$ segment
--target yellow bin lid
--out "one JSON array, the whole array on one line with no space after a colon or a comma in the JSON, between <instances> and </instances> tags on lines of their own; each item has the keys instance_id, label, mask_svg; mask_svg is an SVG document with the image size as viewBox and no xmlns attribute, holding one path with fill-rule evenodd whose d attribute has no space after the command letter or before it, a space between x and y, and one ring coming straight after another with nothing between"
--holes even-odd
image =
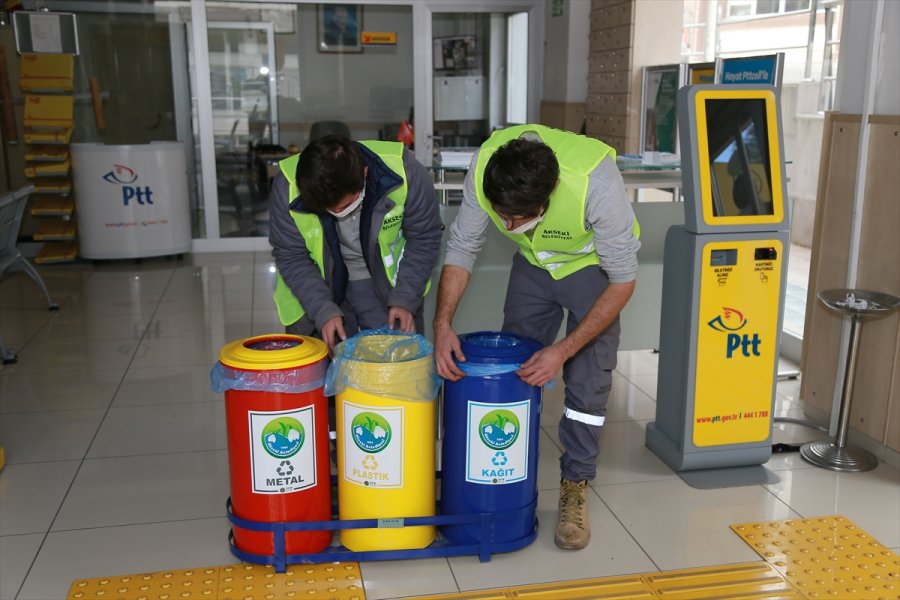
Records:
<instances>
[{"instance_id":1,"label":"yellow bin lid","mask_svg":"<svg viewBox=\"0 0 900 600\"><path fill-rule=\"evenodd\" d=\"M226 367L254 371L278 370L302 367L319 361L327 356L327 348L324 342L316 338L286 334L268 334L235 341L224 346L219 352L219 361Z\"/></svg>"}]
</instances>

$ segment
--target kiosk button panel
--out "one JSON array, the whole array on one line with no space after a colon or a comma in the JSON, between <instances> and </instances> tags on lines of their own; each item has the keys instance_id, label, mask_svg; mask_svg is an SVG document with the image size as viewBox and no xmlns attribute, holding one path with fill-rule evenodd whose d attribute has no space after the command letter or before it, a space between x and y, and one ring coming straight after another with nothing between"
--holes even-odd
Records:
<instances>
[{"instance_id":1,"label":"kiosk button panel","mask_svg":"<svg viewBox=\"0 0 900 600\"><path fill-rule=\"evenodd\" d=\"M733 266L737 264L737 249L713 249L710 254L710 266Z\"/></svg>"},{"instance_id":2,"label":"kiosk button panel","mask_svg":"<svg viewBox=\"0 0 900 600\"><path fill-rule=\"evenodd\" d=\"M773 247L765 247L763 248L756 248L755 253L755 261L762 261L777 260L777 250Z\"/></svg>"}]
</instances>

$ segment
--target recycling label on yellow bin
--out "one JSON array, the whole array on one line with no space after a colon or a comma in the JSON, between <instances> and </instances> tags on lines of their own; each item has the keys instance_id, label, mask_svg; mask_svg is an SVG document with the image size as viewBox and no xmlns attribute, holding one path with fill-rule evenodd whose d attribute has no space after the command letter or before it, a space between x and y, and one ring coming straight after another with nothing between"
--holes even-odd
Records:
<instances>
[{"instance_id":1,"label":"recycling label on yellow bin","mask_svg":"<svg viewBox=\"0 0 900 600\"><path fill-rule=\"evenodd\" d=\"M343 423L344 479L355 484L368 487L389 488L403 488L403 447L404 413L403 407L390 408L359 405L344 400Z\"/></svg>"},{"instance_id":2,"label":"recycling label on yellow bin","mask_svg":"<svg viewBox=\"0 0 900 600\"><path fill-rule=\"evenodd\" d=\"M265 494L290 493L300 491L316 485L315 423L314 406L310 405L301 409L286 411L249 411L250 445L253 492Z\"/></svg>"},{"instance_id":3,"label":"recycling label on yellow bin","mask_svg":"<svg viewBox=\"0 0 900 600\"><path fill-rule=\"evenodd\" d=\"M516 483L528 478L528 466L529 422L531 399L519 402L499 404L468 401L467 417L466 481L478 484L497 485Z\"/></svg>"}]
</instances>

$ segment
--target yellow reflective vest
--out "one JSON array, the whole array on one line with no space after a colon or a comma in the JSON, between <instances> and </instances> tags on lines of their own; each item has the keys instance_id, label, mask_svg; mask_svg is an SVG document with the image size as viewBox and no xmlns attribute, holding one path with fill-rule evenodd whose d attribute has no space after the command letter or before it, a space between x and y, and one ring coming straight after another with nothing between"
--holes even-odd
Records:
<instances>
[{"instance_id":1,"label":"yellow reflective vest","mask_svg":"<svg viewBox=\"0 0 900 600\"><path fill-rule=\"evenodd\" d=\"M405 244L402 229L403 216L408 187L402 156L404 145L397 142L375 141L361 141L361 143L374 153L395 173L402 179L402 183L386 196L396 204L385 215L379 230L378 241L382 262L392 287L396 285L398 268ZM306 244L310 257L319 268L320 273L324 279L324 232L318 215L296 211L289 212ZM297 321L305 315L306 311L279 273L277 277L274 298L280 321L287 326ZM292 202L299 194L296 179L296 168L299 158L298 154L278 162L280 169L289 183L288 203Z\"/></svg>"},{"instance_id":2,"label":"yellow reflective vest","mask_svg":"<svg viewBox=\"0 0 900 600\"><path fill-rule=\"evenodd\" d=\"M481 147L476 165L475 188L478 202L501 232L518 244L521 254L533 265L547 270L555 280L559 280L587 266L600 264L599 258L595 250L593 231L585 228L585 209L590 173L605 159L615 160L615 150L599 140L539 125L518 125L494 132ZM530 234L516 234L508 231L504 221L494 210L483 189L484 171L493 153L504 144L529 132L536 134L556 155L559 165L559 183L550 197L550 203L543 219ZM636 218L633 225L635 237L639 237L639 227Z\"/></svg>"}]
</instances>

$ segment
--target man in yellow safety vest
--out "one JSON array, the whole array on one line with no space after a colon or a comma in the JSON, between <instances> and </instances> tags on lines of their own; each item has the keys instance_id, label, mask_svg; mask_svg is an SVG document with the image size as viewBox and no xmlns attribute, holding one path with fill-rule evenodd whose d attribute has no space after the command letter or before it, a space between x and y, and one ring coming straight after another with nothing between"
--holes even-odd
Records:
<instances>
[{"instance_id":1,"label":"man in yellow safety vest","mask_svg":"<svg viewBox=\"0 0 900 600\"><path fill-rule=\"evenodd\" d=\"M281 160L270 198L270 240L278 273L274 298L279 317L289 333L320 336L330 348L358 330L388 325L406 332L423 331L423 300L440 248L442 226L431 177L400 142L354 141L333 134L311 142L300 154Z\"/></svg>"},{"instance_id":2,"label":"man in yellow safety vest","mask_svg":"<svg viewBox=\"0 0 900 600\"><path fill-rule=\"evenodd\" d=\"M639 229L615 162L615 150L598 140L538 125L520 125L497 131L483 144L473 160L465 182L463 203L451 229L440 281L434 326L437 369L443 377L455 381L464 375L456 361L466 361L451 322L466 287L489 222L518 244L519 252L514 256L505 300L503 330L535 338L545 346L522 365L517 374L529 385L542 386L554 379L562 368L565 385L565 405L558 432L564 451L560 459L561 477L559 512L555 540L560 549L581 549L590 542L590 530L587 511L587 485L595 478L600 434L615 365L620 331L618 316L635 288ZM565 310L568 314L565 337L555 342Z\"/></svg>"}]
</instances>

